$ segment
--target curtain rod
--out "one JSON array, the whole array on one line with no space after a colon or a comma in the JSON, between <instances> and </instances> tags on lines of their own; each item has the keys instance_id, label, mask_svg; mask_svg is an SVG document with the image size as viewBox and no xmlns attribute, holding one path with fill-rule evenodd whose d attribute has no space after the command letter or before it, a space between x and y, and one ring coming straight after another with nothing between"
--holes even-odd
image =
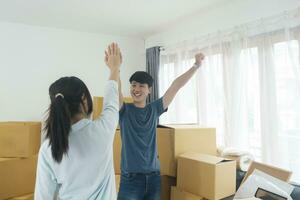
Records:
<instances>
[{"instance_id":1,"label":"curtain rod","mask_svg":"<svg viewBox=\"0 0 300 200\"><path fill-rule=\"evenodd\" d=\"M205 40L215 35L220 35L221 33L225 33L225 35L229 34L235 29L240 28L244 28L248 26L252 26L257 23L263 24L262 23L265 21L271 21L275 19L275 18L279 18L287 20L289 16L290 17L294 17L298 18L299 16L300 11L300 7L299 7L292 9L283 11L278 14L267 17L265 17L247 22L242 24L237 25L221 30L215 31L211 33L207 33L203 35L194 37L194 38L187 39L180 41L179 42L166 45L168 47L160 46L163 49L160 51L165 51L167 48L167 50L172 49L175 47L181 46L190 42L193 41L193 42Z\"/></svg>"}]
</instances>

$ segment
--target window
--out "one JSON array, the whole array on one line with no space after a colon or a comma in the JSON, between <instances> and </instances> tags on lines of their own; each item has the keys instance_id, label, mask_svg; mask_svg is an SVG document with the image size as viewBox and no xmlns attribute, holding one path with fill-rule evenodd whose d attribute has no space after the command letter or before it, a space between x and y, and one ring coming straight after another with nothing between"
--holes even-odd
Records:
<instances>
[{"instance_id":1,"label":"window","mask_svg":"<svg viewBox=\"0 0 300 200\"><path fill-rule=\"evenodd\" d=\"M177 124L184 123L188 124L197 123L202 126L217 128L217 146L224 145L233 146L237 144L251 152L257 161L267 162L293 171L292 180L300 181L300 162L299 158L300 134L300 63L299 40L294 40L276 43L270 43L269 38L261 38L265 43L260 43L250 48L239 49L232 45L227 46L216 53L208 55L199 71L178 94L170 106L169 111L162 116L160 123L165 124L175 123ZM162 96L174 79L189 69L193 62L193 54L183 56L179 54L162 56L159 76L160 94ZM276 116L268 116L263 106L270 104L271 109L275 109ZM266 144L266 141L273 141L277 140L278 146ZM273 123L272 117L276 119ZM270 88L272 91L269 97ZM266 120L269 124L265 125Z\"/></svg>"}]
</instances>

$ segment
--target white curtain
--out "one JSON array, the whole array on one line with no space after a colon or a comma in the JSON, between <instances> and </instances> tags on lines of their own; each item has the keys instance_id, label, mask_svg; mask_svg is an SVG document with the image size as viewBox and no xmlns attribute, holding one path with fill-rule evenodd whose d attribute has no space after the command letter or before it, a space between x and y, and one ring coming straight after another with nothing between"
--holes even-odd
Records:
<instances>
[{"instance_id":1,"label":"white curtain","mask_svg":"<svg viewBox=\"0 0 300 200\"><path fill-rule=\"evenodd\" d=\"M207 127L217 127L217 141L218 145L234 147L249 151L254 154L257 160L288 169L293 171L293 180L300 182L300 61L300 9L276 16L240 26L233 29L208 35L194 40L165 47L165 51L161 52L161 60L159 76L160 96L162 96L173 80L193 65L195 52L201 51L205 53L207 57L203 66L187 85L179 92L170 106L169 111L162 116L160 122L164 124L192 123Z\"/></svg>"}]
</instances>

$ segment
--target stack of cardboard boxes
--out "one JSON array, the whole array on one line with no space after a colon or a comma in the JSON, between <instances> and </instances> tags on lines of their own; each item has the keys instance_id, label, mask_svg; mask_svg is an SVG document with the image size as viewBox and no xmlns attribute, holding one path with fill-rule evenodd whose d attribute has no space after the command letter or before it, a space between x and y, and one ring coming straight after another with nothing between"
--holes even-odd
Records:
<instances>
[{"instance_id":1,"label":"stack of cardboard boxes","mask_svg":"<svg viewBox=\"0 0 300 200\"><path fill-rule=\"evenodd\" d=\"M37 155L39 150L41 139L41 122L0 122L0 199L11 199L15 200L19 199L25 200L29 200L33 199L33 195L35 182L37 159Z\"/></svg>"},{"instance_id":2,"label":"stack of cardboard boxes","mask_svg":"<svg viewBox=\"0 0 300 200\"><path fill-rule=\"evenodd\" d=\"M167 179L171 179L172 184L166 185L162 185L162 200L170 200L171 187L176 185L176 179L178 184L177 167L177 160L179 156L184 153L189 151L198 152L215 155L216 153L216 140L215 129L209 128L199 128L195 126L176 126L159 126L157 129L157 136L158 152L160 161L162 180Z\"/></svg>"},{"instance_id":3,"label":"stack of cardboard boxes","mask_svg":"<svg viewBox=\"0 0 300 200\"><path fill-rule=\"evenodd\" d=\"M174 200L199 200L204 198L214 200L220 199L235 194L236 178L236 165L235 161L227 160L223 158L217 157L216 136L216 132L215 128L202 128L190 125L173 125L171 126L159 126L157 129L157 136L158 152L160 161L162 182L161 197L162 200L170 200L170 198ZM120 176L121 145L120 130L117 128L114 143L114 165L116 177L117 191L119 186ZM102 112L103 97L94 97L94 108L97 112L92 116L95 118ZM132 102L131 98L125 98L125 102Z\"/></svg>"},{"instance_id":4,"label":"stack of cardboard boxes","mask_svg":"<svg viewBox=\"0 0 300 200\"><path fill-rule=\"evenodd\" d=\"M222 158L215 156L217 152L216 143L216 133L214 128L200 128L196 126L186 125L187 126L178 125L174 126L157 127L157 138L161 168L161 174L170 177L176 177L177 186L172 185L171 194L171 199L176 200L187 200L192 199L199 200L204 198L214 200L230 196L235 193L236 169L235 162L230 160L225 160ZM162 198L162 200L170 200L169 195L168 198ZM170 191L169 187L165 192Z\"/></svg>"}]
</instances>

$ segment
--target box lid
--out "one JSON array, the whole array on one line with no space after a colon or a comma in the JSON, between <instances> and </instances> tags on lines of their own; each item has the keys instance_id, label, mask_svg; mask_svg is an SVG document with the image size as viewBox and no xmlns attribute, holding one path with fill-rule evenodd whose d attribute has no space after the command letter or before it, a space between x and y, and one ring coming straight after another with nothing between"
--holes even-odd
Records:
<instances>
[{"instance_id":1,"label":"box lid","mask_svg":"<svg viewBox=\"0 0 300 200\"><path fill-rule=\"evenodd\" d=\"M198 153L192 152L187 152L185 153L180 155L179 158L185 158L197 161L204 162L210 164L216 164L220 163L224 161L232 161L232 160L220 157L213 156L211 155Z\"/></svg>"}]
</instances>

